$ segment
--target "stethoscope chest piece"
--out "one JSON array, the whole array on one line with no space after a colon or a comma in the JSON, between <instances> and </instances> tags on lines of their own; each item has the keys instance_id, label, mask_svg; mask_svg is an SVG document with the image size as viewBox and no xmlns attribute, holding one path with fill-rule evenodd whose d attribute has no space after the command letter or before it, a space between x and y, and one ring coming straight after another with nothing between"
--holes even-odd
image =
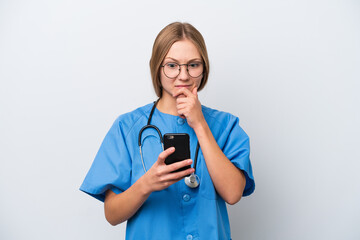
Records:
<instances>
[{"instance_id":1,"label":"stethoscope chest piece","mask_svg":"<svg viewBox=\"0 0 360 240\"><path fill-rule=\"evenodd\" d=\"M162 148L164 151L163 140L162 135L160 129L154 125L150 125L151 121L156 105L159 100L157 100L154 104L151 110L148 120L147 125L141 128L139 132L138 139L139 150L141 158L141 160L144 172L146 174L147 170L144 162L142 150L141 137L144 130L151 128L156 130L160 138L161 144L162 144ZM192 173L192 174L184 179L186 185L191 188L196 188L200 185L200 180L198 176L194 173ZM194 168L196 172L196 170L198 154L200 146L198 141L195 155Z\"/></svg>"},{"instance_id":2,"label":"stethoscope chest piece","mask_svg":"<svg viewBox=\"0 0 360 240\"><path fill-rule=\"evenodd\" d=\"M186 177L185 178L184 180L186 185L191 188L196 188L198 187L200 183L200 179L199 178L196 174L192 173L190 176Z\"/></svg>"}]
</instances>

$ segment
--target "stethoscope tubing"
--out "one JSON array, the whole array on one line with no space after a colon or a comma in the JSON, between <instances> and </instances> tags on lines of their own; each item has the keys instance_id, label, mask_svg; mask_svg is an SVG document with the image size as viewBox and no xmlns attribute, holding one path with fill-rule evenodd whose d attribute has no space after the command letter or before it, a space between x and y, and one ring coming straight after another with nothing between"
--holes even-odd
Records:
<instances>
[{"instance_id":1,"label":"stethoscope tubing","mask_svg":"<svg viewBox=\"0 0 360 240\"><path fill-rule=\"evenodd\" d=\"M164 150L163 138L160 129L154 125L150 125L151 121L154 111L159 100L159 99L155 101L150 113L148 120L147 125L146 125L140 129L138 137L138 144L144 173L148 172L147 171L144 161L142 151L141 137L144 130L151 128L156 130L159 136L162 147L163 152ZM198 176L195 174L196 170L198 155L200 147L199 142L197 144L195 156L194 165L194 169L195 171L190 176L185 178L185 184L191 188L195 188L198 187L200 181Z\"/></svg>"}]
</instances>

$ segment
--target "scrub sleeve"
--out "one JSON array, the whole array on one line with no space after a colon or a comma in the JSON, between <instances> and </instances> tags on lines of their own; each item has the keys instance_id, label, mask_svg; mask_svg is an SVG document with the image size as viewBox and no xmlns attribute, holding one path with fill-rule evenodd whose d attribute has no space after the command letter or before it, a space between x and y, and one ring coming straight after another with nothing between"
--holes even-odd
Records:
<instances>
[{"instance_id":1,"label":"scrub sleeve","mask_svg":"<svg viewBox=\"0 0 360 240\"><path fill-rule=\"evenodd\" d=\"M131 184L130 179L131 181L131 160L126 146L125 137L120 125L118 118L112 126L106 135L94 160L91 167L84 180L80 188L80 190L94 197L99 200L104 202L105 198L105 192L109 189L113 190L117 194L122 192L129 188Z\"/></svg>"},{"instance_id":2,"label":"scrub sleeve","mask_svg":"<svg viewBox=\"0 0 360 240\"><path fill-rule=\"evenodd\" d=\"M243 171L246 179L246 185L242 196L248 196L253 192L255 188L255 184L251 165L249 156L250 152L249 138L242 128L239 125L239 120L237 117L231 116L232 119L226 127L226 129L222 132L225 133L221 135L219 141L226 141L222 150L229 160L238 168Z\"/></svg>"}]
</instances>

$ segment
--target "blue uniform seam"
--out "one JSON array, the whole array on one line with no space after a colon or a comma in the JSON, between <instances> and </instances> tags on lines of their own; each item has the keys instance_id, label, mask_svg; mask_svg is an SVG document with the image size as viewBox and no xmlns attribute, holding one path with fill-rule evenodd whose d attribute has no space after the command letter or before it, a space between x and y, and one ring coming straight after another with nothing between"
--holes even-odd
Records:
<instances>
[{"instance_id":1,"label":"blue uniform seam","mask_svg":"<svg viewBox=\"0 0 360 240\"><path fill-rule=\"evenodd\" d=\"M221 124L221 122L216 118L215 117L208 113L207 109L204 110L206 110L205 114L210 118L214 119L217 124L220 125L221 129L220 127L221 131L219 132L223 132L227 127L230 121L232 115L230 113L229 115L226 124Z\"/></svg>"},{"instance_id":2,"label":"blue uniform seam","mask_svg":"<svg viewBox=\"0 0 360 240\"><path fill-rule=\"evenodd\" d=\"M147 117L141 114L133 123L131 127L127 133L126 133L125 137L127 138L128 136L131 132L137 122L141 120L142 117L146 117L145 118ZM145 114L144 111L143 113Z\"/></svg>"}]
</instances>

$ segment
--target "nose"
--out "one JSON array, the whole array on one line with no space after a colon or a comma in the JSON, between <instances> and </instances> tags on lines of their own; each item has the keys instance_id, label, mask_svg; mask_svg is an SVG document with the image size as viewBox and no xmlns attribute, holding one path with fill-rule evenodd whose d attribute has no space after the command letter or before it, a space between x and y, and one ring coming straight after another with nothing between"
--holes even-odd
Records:
<instances>
[{"instance_id":1,"label":"nose","mask_svg":"<svg viewBox=\"0 0 360 240\"><path fill-rule=\"evenodd\" d=\"M179 65L180 70L179 68L179 70L180 72L178 76L179 80L185 81L189 79L189 75L187 69L187 65L185 64L181 64L183 65Z\"/></svg>"}]
</instances>

